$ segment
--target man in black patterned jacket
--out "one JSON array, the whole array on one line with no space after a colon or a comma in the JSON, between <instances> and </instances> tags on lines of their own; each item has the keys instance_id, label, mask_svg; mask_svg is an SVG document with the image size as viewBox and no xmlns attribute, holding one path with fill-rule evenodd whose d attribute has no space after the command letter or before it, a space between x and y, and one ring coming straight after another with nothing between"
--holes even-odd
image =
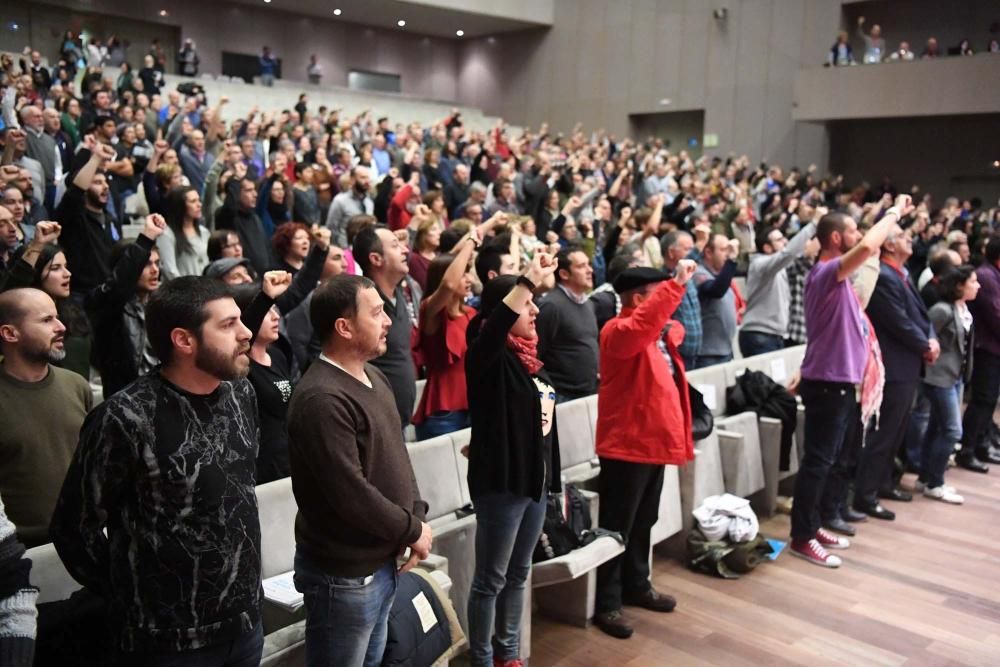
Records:
<instances>
[{"instance_id":1,"label":"man in black patterned jacket","mask_svg":"<svg viewBox=\"0 0 1000 667\"><path fill-rule=\"evenodd\" d=\"M73 577L108 601L119 636L123 664L256 667L262 654L260 536L254 484L254 468L259 441L255 392L247 380L251 332L240 322L240 311L223 283L209 278L187 277L174 280L155 292L146 306L146 326L150 344L163 365L111 397L89 415L81 431L81 439L63 487L50 530L58 554Z\"/></svg>"}]
</instances>

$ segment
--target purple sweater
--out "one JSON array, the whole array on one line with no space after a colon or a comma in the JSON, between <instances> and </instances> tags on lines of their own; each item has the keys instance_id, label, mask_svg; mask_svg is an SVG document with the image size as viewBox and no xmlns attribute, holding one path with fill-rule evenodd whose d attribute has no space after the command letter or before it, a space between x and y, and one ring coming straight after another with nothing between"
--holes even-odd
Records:
<instances>
[{"instance_id":1,"label":"purple sweater","mask_svg":"<svg viewBox=\"0 0 1000 667\"><path fill-rule=\"evenodd\" d=\"M976 271L981 287L976 299L968 304L973 315L976 327L976 335L975 348L984 349L995 355L1000 355L1000 269L994 264L983 264Z\"/></svg>"}]
</instances>

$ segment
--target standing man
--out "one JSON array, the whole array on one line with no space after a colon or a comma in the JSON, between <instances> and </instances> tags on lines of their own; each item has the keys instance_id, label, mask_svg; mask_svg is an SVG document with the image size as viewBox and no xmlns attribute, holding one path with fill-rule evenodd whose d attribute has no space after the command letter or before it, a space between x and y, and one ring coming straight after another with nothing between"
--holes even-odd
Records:
<instances>
[{"instance_id":1,"label":"standing man","mask_svg":"<svg viewBox=\"0 0 1000 667\"><path fill-rule=\"evenodd\" d=\"M432 541L431 527L424 520L428 505L419 498L416 482L406 450L392 386L382 372L368 362L385 354L392 321L385 311L384 298L368 278L343 274L332 278L313 293L310 309L311 320L324 351L302 378L292 398L288 413L292 483L299 510L296 520L295 587L304 594L306 610L306 665L312 667L335 665L377 667L381 663L387 639L387 623L397 584L396 560L409 546L410 556L400 570L404 572L429 555Z\"/></svg>"},{"instance_id":2,"label":"standing man","mask_svg":"<svg viewBox=\"0 0 1000 667\"><path fill-rule=\"evenodd\" d=\"M881 507L877 498L905 501L913 500L911 494L895 488L893 477L893 461L905 434L915 395L923 373L924 362L933 364L941 351L925 306L905 267L912 253L912 240L896 223L891 229L881 249L879 275L866 310L875 330L882 352L885 369L885 386L877 427L870 430L858 464L854 495L855 509L876 518L891 520L895 518L894 513Z\"/></svg>"},{"instance_id":3,"label":"standing man","mask_svg":"<svg viewBox=\"0 0 1000 667\"><path fill-rule=\"evenodd\" d=\"M39 162L42 167L44 178L44 190L38 193L47 209L53 210L57 184L56 180L57 168L61 174L62 168L60 155L54 138L45 132L45 122L42 110L33 105L27 105L21 111L21 120L25 128L27 147L26 156Z\"/></svg>"},{"instance_id":4,"label":"standing man","mask_svg":"<svg viewBox=\"0 0 1000 667\"><path fill-rule=\"evenodd\" d=\"M996 456L992 455L987 437L1000 391L1000 233L994 232L987 243L985 251L985 261L976 271L981 287L976 299L968 304L973 314L976 328L976 334L971 384L971 397L963 419L962 450L957 458L958 466L977 472L989 472L985 462L1000 463Z\"/></svg>"},{"instance_id":5,"label":"standing man","mask_svg":"<svg viewBox=\"0 0 1000 667\"><path fill-rule=\"evenodd\" d=\"M869 353L868 331L860 300L849 279L881 245L910 205L910 197L903 195L862 238L854 219L842 213L828 213L819 220L816 235L822 248L819 259L807 278L804 297L808 344L802 365L799 389L806 410L804 453L796 481L791 519L791 553L823 567L839 567L842 559L829 553L826 548L848 548L849 540L831 534L821 527L820 509L831 468L838 457L859 415L857 387L863 381Z\"/></svg>"},{"instance_id":6,"label":"standing man","mask_svg":"<svg viewBox=\"0 0 1000 667\"><path fill-rule=\"evenodd\" d=\"M0 492L7 507L7 514L16 525L20 541L30 548L48 542L48 528L63 480L77 446L79 429L92 405L90 386L79 374L51 365L65 358L64 337L67 328L59 321L55 303L45 292L28 287L0 293L0 352L4 360L0 364Z\"/></svg>"},{"instance_id":7,"label":"standing man","mask_svg":"<svg viewBox=\"0 0 1000 667\"><path fill-rule=\"evenodd\" d=\"M259 58L259 72L262 85L269 87L273 86L273 83L278 65L277 59L273 56L269 47L265 45Z\"/></svg>"},{"instance_id":8,"label":"standing man","mask_svg":"<svg viewBox=\"0 0 1000 667\"><path fill-rule=\"evenodd\" d=\"M686 376L677 346L684 334L679 324L662 333L683 297L696 266L692 260L680 260L673 279L668 280L663 272L646 267L627 269L618 276L614 286L624 302L621 313L607 323L601 333L601 379L596 446L601 465L599 488L601 499L599 526L622 534L626 545L625 553L598 567L595 622L606 634L623 639L631 636L634 630L621 613L623 603L659 612L671 612L677 604L674 598L653 590L650 580L650 530L657 520L665 465L682 465L694 459L690 408Z\"/></svg>"},{"instance_id":9,"label":"standing man","mask_svg":"<svg viewBox=\"0 0 1000 667\"><path fill-rule=\"evenodd\" d=\"M352 217L363 214L372 215L374 210L374 203L369 195L370 183L370 174L368 168L363 166L356 166L350 170L350 183L349 188L335 196L331 204L327 216L326 225L332 232L332 243L340 247L348 247L347 226Z\"/></svg>"},{"instance_id":10,"label":"standing man","mask_svg":"<svg viewBox=\"0 0 1000 667\"><path fill-rule=\"evenodd\" d=\"M703 251L703 259L694 276L701 308L703 337L695 366L699 368L729 362L733 357L732 340L737 330L737 315L735 297L732 287L732 280L736 272L740 243L735 239L729 240L724 234L715 233L711 235Z\"/></svg>"},{"instance_id":11,"label":"standing man","mask_svg":"<svg viewBox=\"0 0 1000 667\"><path fill-rule=\"evenodd\" d=\"M593 287L593 270L586 254L580 246L568 246L557 253L556 289L550 290L540 302L536 325L538 337L538 356L544 364L557 394L557 402L563 402L596 393L598 385L599 332L592 302L586 297Z\"/></svg>"},{"instance_id":12,"label":"standing man","mask_svg":"<svg viewBox=\"0 0 1000 667\"><path fill-rule=\"evenodd\" d=\"M679 322L684 328L684 338L678 348L687 370L696 368L697 358L701 345L703 336L701 308L695 281L688 281L685 287L685 293L676 311L671 315L671 319ZM677 230L666 234L661 243L664 269L670 277L674 276L681 260L689 257L694 247L694 240L690 233Z\"/></svg>"},{"instance_id":13,"label":"standing man","mask_svg":"<svg viewBox=\"0 0 1000 667\"><path fill-rule=\"evenodd\" d=\"M152 347L163 366L106 400L87 418L52 521L51 535L62 562L75 579L109 601L124 664L256 667L262 655L260 533L254 482L259 434L255 394L247 378L251 332L240 322L240 311L223 282L204 277L181 277L156 291L146 309L146 328Z\"/></svg>"},{"instance_id":14,"label":"standing man","mask_svg":"<svg viewBox=\"0 0 1000 667\"><path fill-rule=\"evenodd\" d=\"M761 233L757 240L759 253L750 260L747 278L747 305L738 339L743 358L783 349L788 330L791 307L791 290L785 270L804 253L807 242L815 235L815 223L809 222L789 242L780 229L772 228ZM821 208L817 212L821 218L827 211Z\"/></svg>"},{"instance_id":15,"label":"standing man","mask_svg":"<svg viewBox=\"0 0 1000 667\"><path fill-rule=\"evenodd\" d=\"M392 387L402 428L407 426L413 413L416 396L416 381L415 368L411 351L411 343L416 321L416 312L421 296L415 282L408 280L409 267L407 262L408 248L390 231L384 227L369 226L360 231L354 241L353 254L365 277L371 280L383 301L384 309L391 322L386 347L372 362L387 378Z\"/></svg>"}]
</instances>

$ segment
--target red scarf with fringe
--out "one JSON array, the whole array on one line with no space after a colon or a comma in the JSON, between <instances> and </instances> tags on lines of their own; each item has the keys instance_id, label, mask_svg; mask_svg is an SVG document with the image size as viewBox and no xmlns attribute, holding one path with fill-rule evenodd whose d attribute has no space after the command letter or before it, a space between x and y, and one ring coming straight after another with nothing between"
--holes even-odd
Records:
<instances>
[{"instance_id":1,"label":"red scarf with fringe","mask_svg":"<svg viewBox=\"0 0 1000 667\"><path fill-rule=\"evenodd\" d=\"M537 338L531 339L526 339L512 334L508 334L506 341L508 348L515 353L525 369L530 375L534 376L544 366L537 355Z\"/></svg>"}]
</instances>

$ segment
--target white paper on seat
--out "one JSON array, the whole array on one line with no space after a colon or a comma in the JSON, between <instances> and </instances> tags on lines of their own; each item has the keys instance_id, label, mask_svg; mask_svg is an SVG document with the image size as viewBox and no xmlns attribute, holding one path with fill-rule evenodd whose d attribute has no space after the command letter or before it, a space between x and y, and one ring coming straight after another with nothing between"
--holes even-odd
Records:
<instances>
[{"instance_id":1,"label":"white paper on seat","mask_svg":"<svg viewBox=\"0 0 1000 667\"><path fill-rule=\"evenodd\" d=\"M295 589L293 580L294 572L290 571L263 580L262 585L266 599L290 611L296 611L304 605L304 595Z\"/></svg>"},{"instance_id":2,"label":"white paper on seat","mask_svg":"<svg viewBox=\"0 0 1000 667\"><path fill-rule=\"evenodd\" d=\"M717 405L715 385L711 384L696 384L695 387L703 396L704 402L706 406L709 410L716 410Z\"/></svg>"},{"instance_id":3,"label":"white paper on seat","mask_svg":"<svg viewBox=\"0 0 1000 667\"><path fill-rule=\"evenodd\" d=\"M425 634L437 624L437 619L431 605L422 591L412 599L412 603L418 614L422 627L422 629Z\"/></svg>"},{"instance_id":4,"label":"white paper on seat","mask_svg":"<svg viewBox=\"0 0 1000 667\"><path fill-rule=\"evenodd\" d=\"M771 378L778 383L787 379L787 373L785 361L782 357L771 361Z\"/></svg>"}]
</instances>

